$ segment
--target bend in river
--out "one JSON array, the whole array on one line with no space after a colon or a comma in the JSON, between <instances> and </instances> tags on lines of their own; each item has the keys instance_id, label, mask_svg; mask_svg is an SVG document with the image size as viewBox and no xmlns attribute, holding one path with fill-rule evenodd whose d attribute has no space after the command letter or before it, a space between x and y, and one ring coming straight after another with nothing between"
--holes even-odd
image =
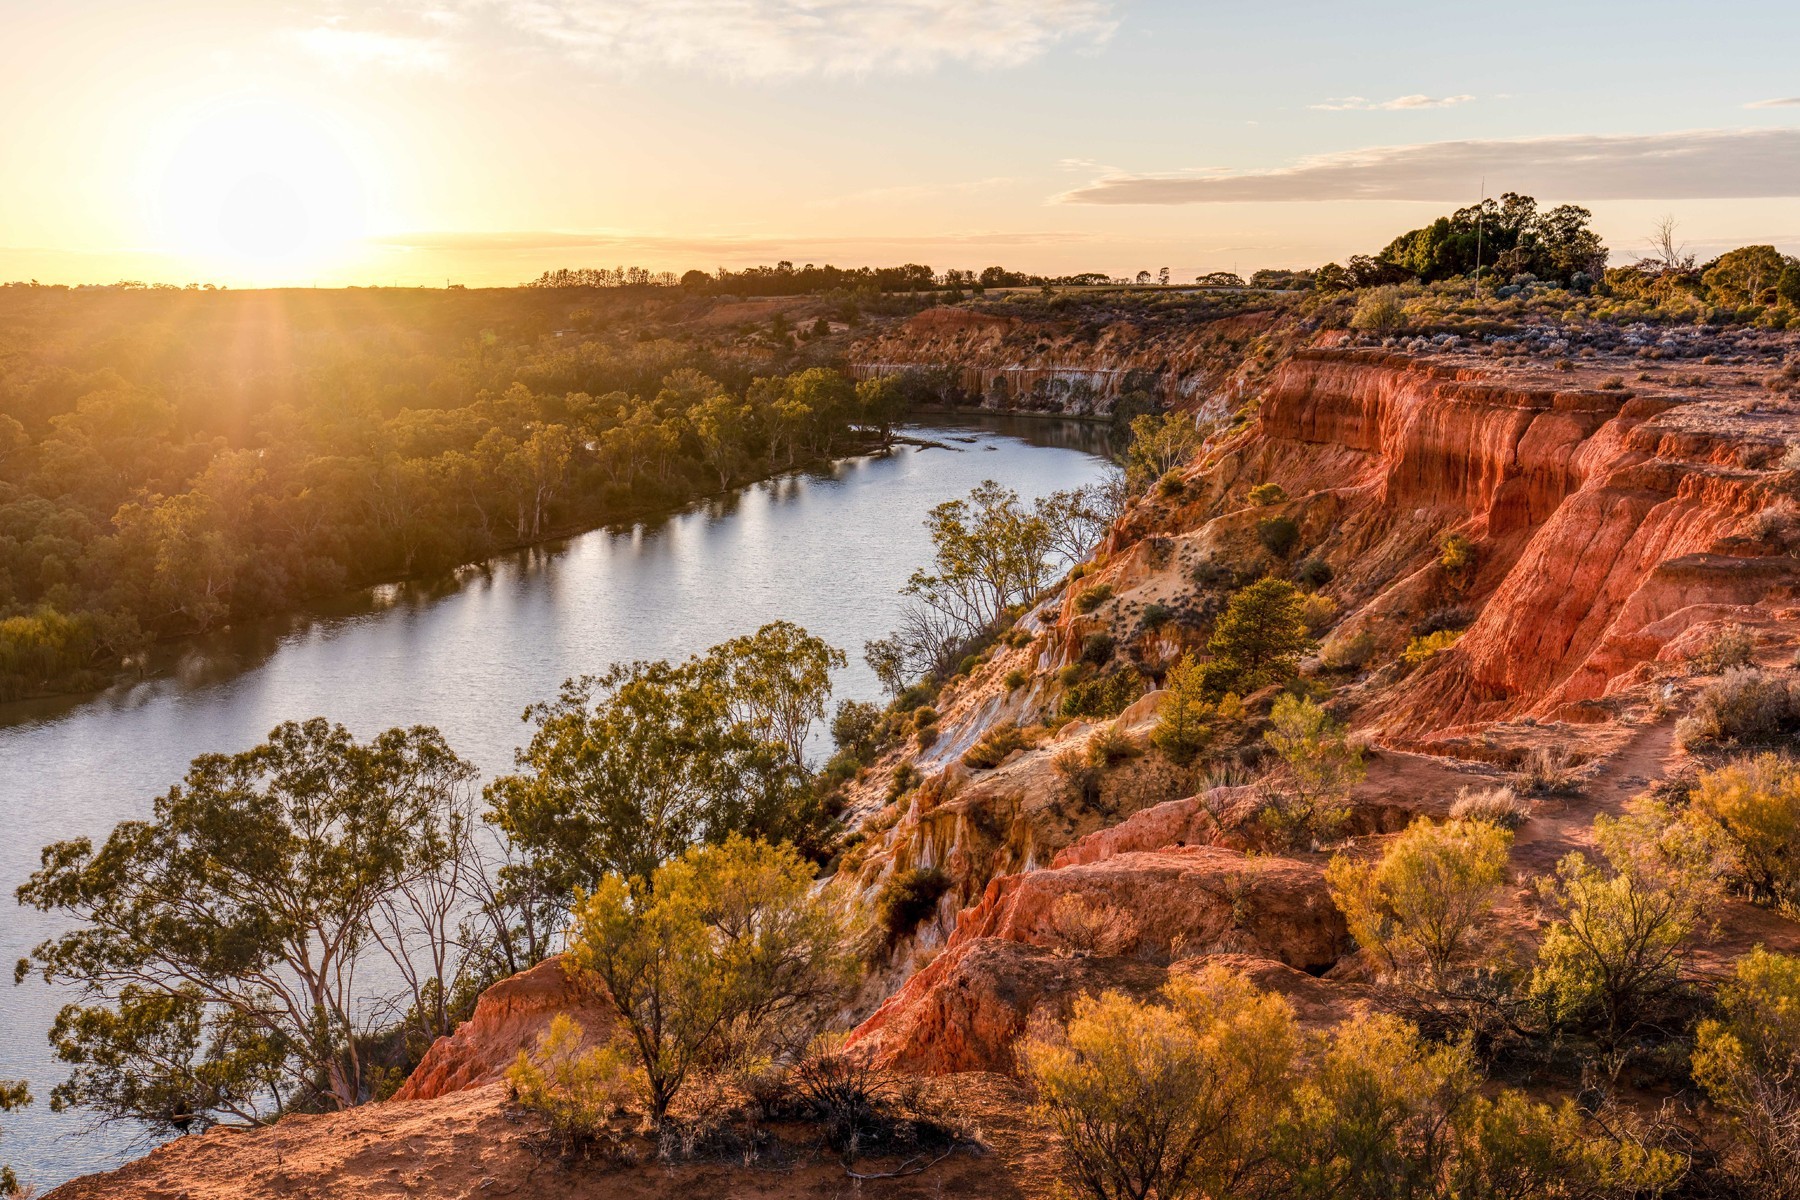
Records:
<instances>
[{"instance_id":1,"label":"bend in river","mask_svg":"<svg viewBox=\"0 0 1800 1200\"><path fill-rule=\"evenodd\" d=\"M432 724L488 775L504 770L527 731L519 717L527 704L552 697L563 679L627 660L686 656L779 617L792 620L847 652L851 664L837 675L834 698L873 699L879 688L860 656L863 641L887 633L898 616L901 584L931 553L923 519L930 508L992 477L1030 498L1093 482L1104 468L1105 431L1092 425L1033 418L987 418L906 431L952 448L902 446L889 455L846 460L827 471L779 478L632 529L600 530L463 569L453 583L397 585L366 593L336 610L230 630L179 648L162 676L87 699L0 707L0 804L11 834L0 847L0 882L8 897L36 866L39 847L67 837L104 837L117 821L143 815L199 753L247 749L281 721L320 715L345 724L360 738L396 725ZM82 1114L51 1114L48 1092L66 1072L52 1057L45 1035L65 996L30 980L0 1002L0 1078L28 1078L38 1102L1 1120L0 1155L40 1187L116 1164L136 1150L132 1130L88 1131ZM9 963L63 926L62 919L13 908L0 923L0 955Z\"/></svg>"}]
</instances>

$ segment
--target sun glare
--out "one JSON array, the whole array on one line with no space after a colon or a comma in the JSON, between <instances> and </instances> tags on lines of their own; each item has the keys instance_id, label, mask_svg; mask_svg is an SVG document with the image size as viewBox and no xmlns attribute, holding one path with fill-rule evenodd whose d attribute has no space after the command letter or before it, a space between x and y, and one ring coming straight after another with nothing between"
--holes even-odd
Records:
<instances>
[{"instance_id":1,"label":"sun glare","mask_svg":"<svg viewBox=\"0 0 1800 1200\"><path fill-rule=\"evenodd\" d=\"M167 167L162 194L162 225L166 235L197 267L247 282L303 282L307 273L344 257L365 232L366 198L364 183L350 155L324 122L305 112L265 102L205 114L183 135Z\"/></svg>"}]
</instances>

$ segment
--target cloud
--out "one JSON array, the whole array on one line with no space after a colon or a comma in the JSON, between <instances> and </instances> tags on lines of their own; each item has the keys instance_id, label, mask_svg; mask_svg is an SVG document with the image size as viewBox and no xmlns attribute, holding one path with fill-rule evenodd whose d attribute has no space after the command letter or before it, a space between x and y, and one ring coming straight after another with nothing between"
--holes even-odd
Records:
<instances>
[{"instance_id":1,"label":"cloud","mask_svg":"<svg viewBox=\"0 0 1800 1200\"><path fill-rule=\"evenodd\" d=\"M1743 106L1747 109L1766 109L1790 107L1800 107L1800 96L1763 99L1747 103Z\"/></svg>"},{"instance_id":2,"label":"cloud","mask_svg":"<svg viewBox=\"0 0 1800 1200\"><path fill-rule=\"evenodd\" d=\"M746 78L922 72L950 62L985 67L1012 66L1037 58L1061 43L1094 46L1108 39L1116 27L1115 0L460 0L465 11L492 14L507 26L591 66L610 69L673 67Z\"/></svg>"},{"instance_id":3,"label":"cloud","mask_svg":"<svg viewBox=\"0 0 1800 1200\"><path fill-rule=\"evenodd\" d=\"M1309 106L1313 109L1327 111L1399 111L1450 107L1470 102L1476 99L1473 95L1463 94L1440 97L1433 97L1422 94L1414 94L1377 102L1354 96L1331 99Z\"/></svg>"},{"instance_id":4,"label":"cloud","mask_svg":"<svg viewBox=\"0 0 1800 1200\"><path fill-rule=\"evenodd\" d=\"M439 39L376 31L351 29L329 22L310 29L290 31L287 36L307 51L340 70L375 67L404 72L437 73L448 69L450 58L448 47Z\"/></svg>"},{"instance_id":5,"label":"cloud","mask_svg":"<svg viewBox=\"0 0 1800 1200\"><path fill-rule=\"evenodd\" d=\"M1762 198L1800 196L1800 129L1704 130L1645 135L1589 135L1491 140L1472 140L1375 147L1304 158L1287 167L1248 171L1210 170L1169 174L1112 174L1059 197L1064 202L1083 204L1159 204L1344 200L1454 201L1471 199L1484 176L1493 192L1509 190L1566 200Z\"/></svg>"}]
</instances>

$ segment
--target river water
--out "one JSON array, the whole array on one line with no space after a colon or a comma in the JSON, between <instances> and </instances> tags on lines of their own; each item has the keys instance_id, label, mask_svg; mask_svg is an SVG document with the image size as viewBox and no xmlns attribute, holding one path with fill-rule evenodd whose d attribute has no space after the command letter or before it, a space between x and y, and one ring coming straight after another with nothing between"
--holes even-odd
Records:
<instances>
[{"instance_id":1,"label":"river water","mask_svg":"<svg viewBox=\"0 0 1800 1200\"><path fill-rule=\"evenodd\" d=\"M529 731L520 718L526 704L553 696L562 679L626 660L686 656L777 618L791 619L845 651L851 662L836 678L834 698L874 699L879 688L860 656L862 643L891 629L901 605L897 590L931 552L923 520L929 508L992 477L1030 498L1095 481L1103 470L1104 433L1091 425L1040 419L989 418L907 430L951 448L898 447L891 455L846 460L830 469L768 481L653 523L594 532L466 568L453 580L379 588L305 614L229 630L171 651L147 681L78 700L0 706L0 888L0 962L11 963L65 921L10 904L11 893L36 866L40 846L84 834L100 841L117 821L142 816L199 753L248 749L283 720L324 715L363 737L399 725L435 724L455 749L491 775L506 768ZM0 1077L29 1079L37 1103L0 1119L0 1158L40 1188L114 1165L144 1148L131 1128L92 1129L82 1113L51 1114L49 1090L64 1074L44 1036L64 996L32 979L0 993Z\"/></svg>"}]
</instances>

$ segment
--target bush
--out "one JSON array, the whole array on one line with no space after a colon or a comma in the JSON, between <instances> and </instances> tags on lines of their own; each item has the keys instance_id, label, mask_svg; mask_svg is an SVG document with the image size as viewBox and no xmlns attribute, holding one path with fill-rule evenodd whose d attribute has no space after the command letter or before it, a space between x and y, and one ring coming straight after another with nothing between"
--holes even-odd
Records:
<instances>
[{"instance_id":1,"label":"bush","mask_svg":"<svg viewBox=\"0 0 1800 1200\"><path fill-rule=\"evenodd\" d=\"M1116 992L1080 999L1063 1036L1038 1035L1025 1042L1024 1063L1048 1122L1061 1136L1070 1190L1090 1200L1156 1196L1160 1200L1312 1198L1482 1200L1530 1197L1641 1200L1663 1194L1681 1178L1683 1162L1666 1151L1647 1147L1630 1120L1610 1111L1592 1122L1570 1101L1555 1110L1505 1088L1487 1095L1470 1046L1432 1043L1394 1016L1359 1014L1317 1037L1304 1039L1284 998L1262 992L1224 967L1210 966L1164 985L1161 1004L1137 1002Z\"/></svg>"},{"instance_id":2,"label":"bush","mask_svg":"<svg viewBox=\"0 0 1800 1200\"><path fill-rule=\"evenodd\" d=\"M1336 672L1350 672L1362 669L1373 659L1377 648L1373 635L1365 631L1344 635L1340 630L1340 636L1335 636L1324 644L1320 656L1320 664L1323 669Z\"/></svg>"},{"instance_id":3,"label":"bush","mask_svg":"<svg viewBox=\"0 0 1800 1200\"><path fill-rule=\"evenodd\" d=\"M935 724L918 727L913 735L916 748L921 751L927 750L939 740L941 729Z\"/></svg>"},{"instance_id":4,"label":"bush","mask_svg":"<svg viewBox=\"0 0 1800 1200\"><path fill-rule=\"evenodd\" d=\"M1250 503L1259 507L1282 503L1288 499L1287 493L1280 485L1272 482L1266 482L1249 488L1248 497Z\"/></svg>"},{"instance_id":5,"label":"bush","mask_svg":"<svg viewBox=\"0 0 1800 1200\"><path fill-rule=\"evenodd\" d=\"M1427 636L1412 638L1402 654L1402 660L1408 667L1417 667L1437 655L1455 646L1462 636L1462 631L1441 630Z\"/></svg>"},{"instance_id":6,"label":"bush","mask_svg":"<svg viewBox=\"0 0 1800 1200\"><path fill-rule=\"evenodd\" d=\"M1114 905L1094 901L1075 893L1065 893L1052 904L1049 916L1050 929L1057 939L1063 952L1076 957L1115 957L1124 953L1134 939L1135 933L1129 916Z\"/></svg>"},{"instance_id":7,"label":"bush","mask_svg":"<svg viewBox=\"0 0 1800 1200\"><path fill-rule=\"evenodd\" d=\"M1484 821L1508 830L1516 830L1530 818L1532 810L1531 804L1521 798L1509 785L1487 788L1463 787L1449 809L1451 820Z\"/></svg>"},{"instance_id":8,"label":"bush","mask_svg":"<svg viewBox=\"0 0 1800 1200\"><path fill-rule=\"evenodd\" d=\"M1172 469L1161 476L1157 483L1157 490L1160 495L1166 498L1178 497L1185 489L1185 480L1180 469Z\"/></svg>"},{"instance_id":9,"label":"bush","mask_svg":"<svg viewBox=\"0 0 1800 1200\"><path fill-rule=\"evenodd\" d=\"M1657 805L1646 805L1617 820L1602 815L1594 821L1594 837L1606 864L1603 868L1578 851L1560 861L1554 877L1539 880L1539 893L1557 918L1542 938L1530 990L1555 1024L1595 1036L1608 1053L1620 1051L1645 1023L1654 1023L1675 994L1694 939L1717 900L1712 864L1697 847L1660 836L1668 817Z\"/></svg>"},{"instance_id":10,"label":"bush","mask_svg":"<svg viewBox=\"0 0 1800 1200\"><path fill-rule=\"evenodd\" d=\"M878 705L846 699L838 704L831 725L831 733L834 744L840 751L849 752L857 762L865 763L875 756L882 740L880 732L882 712Z\"/></svg>"},{"instance_id":11,"label":"bush","mask_svg":"<svg viewBox=\"0 0 1800 1200\"><path fill-rule=\"evenodd\" d=\"M1365 770L1360 749L1348 742L1343 726L1312 701L1285 694L1278 698L1271 712L1271 728L1264 734L1264 742L1279 756L1287 769L1287 787L1262 815L1262 823L1282 844L1291 845L1329 841L1338 835L1347 816L1346 802L1350 789L1363 778Z\"/></svg>"},{"instance_id":12,"label":"bush","mask_svg":"<svg viewBox=\"0 0 1800 1200\"><path fill-rule=\"evenodd\" d=\"M1030 679L1029 673L1021 669L1016 668L1009 671L1003 679L1003 684L1009 692L1014 691L1026 685Z\"/></svg>"},{"instance_id":13,"label":"bush","mask_svg":"<svg viewBox=\"0 0 1800 1200\"><path fill-rule=\"evenodd\" d=\"M1089 739L1086 749L1086 759L1092 765L1109 768L1140 755L1142 751L1136 742L1118 729L1116 724L1098 729Z\"/></svg>"},{"instance_id":14,"label":"bush","mask_svg":"<svg viewBox=\"0 0 1800 1200\"><path fill-rule=\"evenodd\" d=\"M1378 334L1390 333L1401 329L1405 323L1404 296L1399 287L1390 285L1368 289L1360 296L1349 326L1356 331Z\"/></svg>"},{"instance_id":15,"label":"bush","mask_svg":"<svg viewBox=\"0 0 1800 1200\"><path fill-rule=\"evenodd\" d=\"M1738 623L1727 623L1714 633L1688 660L1689 669L1697 674L1720 674L1734 667L1748 667L1754 662L1754 641L1749 631Z\"/></svg>"},{"instance_id":16,"label":"bush","mask_svg":"<svg viewBox=\"0 0 1800 1200\"><path fill-rule=\"evenodd\" d=\"M1490 822L1454 820L1441 826L1422 816L1390 843L1378 861L1360 863L1340 854L1329 864L1325 879L1358 944L1369 950L1390 974L1443 991L1453 972L1481 958L1482 948L1475 937L1503 888L1512 834Z\"/></svg>"},{"instance_id":17,"label":"bush","mask_svg":"<svg viewBox=\"0 0 1800 1200\"><path fill-rule=\"evenodd\" d=\"M1110 584L1102 583L1085 589L1077 594L1075 606L1078 612L1085 614L1092 612L1113 596L1113 589Z\"/></svg>"},{"instance_id":18,"label":"bush","mask_svg":"<svg viewBox=\"0 0 1800 1200\"><path fill-rule=\"evenodd\" d=\"M1068 688L1059 707L1061 714L1068 717L1111 717L1119 714L1142 694L1142 685L1137 673L1129 671L1118 671L1075 683Z\"/></svg>"},{"instance_id":19,"label":"bush","mask_svg":"<svg viewBox=\"0 0 1800 1200\"><path fill-rule=\"evenodd\" d=\"M1104 632L1091 634L1084 638L1080 652L1080 661L1096 667L1103 667L1113 658L1116 648L1116 638Z\"/></svg>"},{"instance_id":20,"label":"bush","mask_svg":"<svg viewBox=\"0 0 1800 1200\"><path fill-rule=\"evenodd\" d=\"M637 1057L652 1119L663 1123L672 1100L697 1069L765 1056L778 1045L808 1040L854 974L842 916L812 887L815 871L791 846L773 846L734 835L720 845L694 849L657 869L649 883L608 875L576 906L565 963L571 974L590 980L608 999Z\"/></svg>"},{"instance_id":21,"label":"bush","mask_svg":"<svg viewBox=\"0 0 1800 1200\"><path fill-rule=\"evenodd\" d=\"M1800 690L1792 682L1753 667L1733 667L1702 691L1691 714L1677 722L1677 736L1683 745L1690 748L1707 743L1768 743L1800 727Z\"/></svg>"},{"instance_id":22,"label":"bush","mask_svg":"<svg viewBox=\"0 0 1800 1200\"><path fill-rule=\"evenodd\" d=\"M1158 711L1157 724L1151 735L1151 745L1179 764L1187 765L1204 749L1211 737L1211 722L1216 710L1207 698L1206 669L1188 653L1169 673L1165 682L1166 694Z\"/></svg>"},{"instance_id":23,"label":"bush","mask_svg":"<svg viewBox=\"0 0 1800 1200\"><path fill-rule=\"evenodd\" d=\"M1527 754L1514 774L1512 786L1517 791L1526 795L1546 795L1573 794L1580 791L1582 777L1580 769L1566 750L1559 746L1536 747Z\"/></svg>"},{"instance_id":24,"label":"bush","mask_svg":"<svg viewBox=\"0 0 1800 1200\"><path fill-rule=\"evenodd\" d=\"M1691 1071L1714 1104L1729 1115L1738 1137L1724 1164L1747 1196L1770 1200L1792 1200L1800 1180L1800 958L1768 952L1759 946L1736 963L1733 980L1718 992L1719 1016L1699 1023Z\"/></svg>"},{"instance_id":25,"label":"bush","mask_svg":"<svg viewBox=\"0 0 1800 1200\"><path fill-rule=\"evenodd\" d=\"M912 934L920 924L935 914L941 899L951 886L949 876L937 867L915 869L896 873L884 884L878 896L876 905L878 917L891 945Z\"/></svg>"},{"instance_id":26,"label":"bush","mask_svg":"<svg viewBox=\"0 0 1800 1200\"><path fill-rule=\"evenodd\" d=\"M1328 625L1337 613L1337 604L1327 596L1317 593L1312 593L1303 597L1299 604L1298 615L1304 627L1310 635L1316 635Z\"/></svg>"},{"instance_id":27,"label":"bush","mask_svg":"<svg viewBox=\"0 0 1800 1200\"><path fill-rule=\"evenodd\" d=\"M606 1158L619 1158L624 1144L609 1128L609 1117L624 1108L636 1087L628 1053L615 1045L583 1049L584 1029L569 1015L558 1013L532 1053L521 1050L505 1076L515 1102L545 1118L563 1157L586 1157L598 1148Z\"/></svg>"},{"instance_id":28,"label":"bush","mask_svg":"<svg viewBox=\"0 0 1800 1200\"><path fill-rule=\"evenodd\" d=\"M1016 722L1006 721L994 726L978 741L963 754L961 760L964 765L975 770L988 770L999 766L1013 751L1034 746L1037 739L1027 731L1021 729Z\"/></svg>"},{"instance_id":29,"label":"bush","mask_svg":"<svg viewBox=\"0 0 1800 1200\"><path fill-rule=\"evenodd\" d=\"M1301 614L1301 593L1292 583L1269 576L1233 594L1207 645L1213 661L1207 665L1208 688L1214 695L1229 691L1243 695L1267 685L1284 683L1296 676L1300 657L1314 647Z\"/></svg>"},{"instance_id":30,"label":"bush","mask_svg":"<svg viewBox=\"0 0 1800 1200\"><path fill-rule=\"evenodd\" d=\"M1099 1200L1133 1197L1253 1196L1277 1177L1269 1133L1285 1111L1299 1041L1292 1013L1284 999L1263 994L1224 968L1210 967L1195 976L1175 979L1164 987L1162 1005L1140 1003L1116 992L1080 999L1062 1038L1029 1040L1025 1048L1026 1070L1035 1084L1045 1116L1062 1138L1070 1169L1067 1181L1082 1195Z\"/></svg>"},{"instance_id":31,"label":"bush","mask_svg":"<svg viewBox=\"0 0 1800 1200\"><path fill-rule=\"evenodd\" d=\"M1699 776L1684 817L1725 852L1731 877L1752 899L1766 903L1790 904L1800 900L1800 762L1767 753L1750 758L1742 758Z\"/></svg>"},{"instance_id":32,"label":"bush","mask_svg":"<svg viewBox=\"0 0 1800 1200\"><path fill-rule=\"evenodd\" d=\"M1294 575L1296 581L1303 586L1314 589L1322 588L1334 578L1334 572L1326 561L1317 557L1312 557L1301 563L1296 569Z\"/></svg>"},{"instance_id":33,"label":"bush","mask_svg":"<svg viewBox=\"0 0 1800 1200\"><path fill-rule=\"evenodd\" d=\"M1266 549L1277 557L1285 558L1299 543L1300 533L1298 525L1287 516L1261 519L1256 526L1259 540Z\"/></svg>"},{"instance_id":34,"label":"bush","mask_svg":"<svg viewBox=\"0 0 1800 1200\"><path fill-rule=\"evenodd\" d=\"M1439 564L1452 584L1459 589L1467 586L1472 578L1478 562L1478 551L1473 541L1465 535L1452 532L1441 539Z\"/></svg>"},{"instance_id":35,"label":"bush","mask_svg":"<svg viewBox=\"0 0 1800 1200\"><path fill-rule=\"evenodd\" d=\"M1175 615L1174 610L1162 603L1152 602L1144 608L1140 621L1141 627L1150 630L1158 629L1173 619Z\"/></svg>"}]
</instances>

